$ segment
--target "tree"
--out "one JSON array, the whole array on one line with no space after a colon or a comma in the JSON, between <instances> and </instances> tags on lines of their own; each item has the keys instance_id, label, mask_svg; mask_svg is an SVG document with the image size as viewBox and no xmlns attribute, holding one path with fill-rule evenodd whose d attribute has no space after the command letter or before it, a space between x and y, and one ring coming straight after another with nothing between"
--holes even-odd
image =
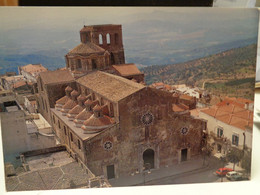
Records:
<instances>
[{"instance_id":1,"label":"tree","mask_svg":"<svg viewBox=\"0 0 260 195\"><path fill-rule=\"evenodd\" d=\"M211 154L213 150L213 147L209 145L207 145L202 148L203 161L203 165L205 165L205 162L207 156L208 158Z\"/></svg>"},{"instance_id":2,"label":"tree","mask_svg":"<svg viewBox=\"0 0 260 195\"><path fill-rule=\"evenodd\" d=\"M244 155L242 159L241 163L242 169L243 167L246 171L248 175L251 171L251 150L249 151L245 151Z\"/></svg>"},{"instance_id":3,"label":"tree","mask_svg":"<svg viewBox=\"0 0 260 195\"><path fill-rule=\"evenodd\" d=\"M239 162L243 157L243 151L240 150L235 148L233 148L227 153L226 157L227 161L232 162L230 163L234 163L233 166L233 170L235 170L235 164Z\"/></svg>"}]
</instances>

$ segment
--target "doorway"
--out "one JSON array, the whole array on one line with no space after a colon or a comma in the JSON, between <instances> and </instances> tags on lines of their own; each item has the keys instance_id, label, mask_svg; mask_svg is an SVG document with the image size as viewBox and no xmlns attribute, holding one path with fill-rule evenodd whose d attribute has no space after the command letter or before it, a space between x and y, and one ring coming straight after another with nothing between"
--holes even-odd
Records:
<instances>
[{"instance_id":1,"label":"doorway","mask_svg":"<svg viewBox=\"0 0 260 195\"><path fill-rule=\"evenodd\" d=\"M186 148L184 149L182 149L181 152L181 161L187 161L187 159L188 149Z\"/></svg>"},{"instance_id":2,"label":"doorway","mask_svg":"<svg viewBox=\"0 0 260 195\"><path fill-rule=\"evenodd\" d=\"M115 172L114 165L110 165L108 166L107 167L107 178L110 179L115 178Z\"/></svg>"},{"instance_id":3,"label":"doorway","mask_svg":"<svg viewBox=\"0 0 260 195\"><path fill-rule=\"evenodd\" d=\"M148 149L144 151L143 156L144 165L148 163L149 165L150 163L150 167L151 169L154 168L154 150L150 149Z\"/></svg>"}]
</instances>

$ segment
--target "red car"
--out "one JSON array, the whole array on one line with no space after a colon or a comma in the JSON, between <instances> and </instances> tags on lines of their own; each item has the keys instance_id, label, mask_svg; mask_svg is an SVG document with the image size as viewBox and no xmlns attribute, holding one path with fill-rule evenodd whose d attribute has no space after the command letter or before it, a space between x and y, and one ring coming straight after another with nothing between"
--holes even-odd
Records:
<instances>
[{"instance_id":1,"label":"red car","mask_svg":"<svg viewBox=\"0 0 260 195\"><path fill-rule=\"evenodd\" d=\"M219 168L216 172L217 175L220 176L225 176L228 172L233 171L231 168L227 168L225 167L223 168Z\"/></svg>"}]
</instances>

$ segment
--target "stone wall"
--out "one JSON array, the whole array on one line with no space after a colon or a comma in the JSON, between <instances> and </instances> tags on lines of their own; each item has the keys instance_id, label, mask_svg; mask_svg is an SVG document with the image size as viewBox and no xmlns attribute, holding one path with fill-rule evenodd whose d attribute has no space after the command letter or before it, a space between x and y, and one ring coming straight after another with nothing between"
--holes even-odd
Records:
<instances>
[{"instance_id":1,"label":"stone wall","mask_svg":"<svg viewBox=\"0 0 260 195\"><path fill-rule=\"evenodd\" d=\"M99 135L87 142L86 146L88 150L87 156L89 168L97 175L103 175L107 176L106 170L108 165L114 165L115 171L115 176L118 177L131 174L138 170L142 172L144 163L143 154L148 149L152 149L154 152L154 168L158 168L175 164L181 162L181 153L182 149L187 149L187 161L194 156L200 154L201 148L202 132L204 125L201 120L195 119L188 115L180 115L173 113L169 102L178 101L169 94L156 89L146 88L122 100L119 104L120 128L116 128L111 130L106 130ZM104 149L104 145L106 141L110 141L112 143L113 147L109 150ZM144 115L147 114L152 117L152 121L145 120ZM187 134L182 134L181 131L184 127L188 129Z\"/></svg>"}]
</instances>

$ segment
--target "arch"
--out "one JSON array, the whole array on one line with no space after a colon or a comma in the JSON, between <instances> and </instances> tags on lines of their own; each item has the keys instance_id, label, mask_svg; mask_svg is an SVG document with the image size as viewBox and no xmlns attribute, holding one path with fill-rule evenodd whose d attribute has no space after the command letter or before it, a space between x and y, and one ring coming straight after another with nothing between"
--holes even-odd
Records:
<instances>
[{"instance_id":1,"label":"arch","mask_svg":"<svg viewBox=\"0 0 260 195\"><path fill-rule=\"evenodd\" d=\"M97 67L96 60L94 59L92 59L92 70L97 69Z\"/></svg>"},{"instance_id":2,"label":"arch","mask_svg":"<svg viewBox=\"0 0 260 195\"><path fill-rule=\"evenodd\" d=\"M81 59L77 59L77 69L81 69L82 68Z\"/></svg>"},{"instance_id":3,"label":"arch","mask_svg":"<svg viewBox=\"0 0 260 195\"><path fill-rule=\"evenodd\" d=\"M112 43L110 41L110 34L108 32L106 35L106 40L107 44L108 44Z\"/></svg>"},{"instance_id":4,"label":"arch","mask_svg":"<svg viewBox=\"0 0 260 195\"><path fill-rule=\"evenodd\" d=\"M102 34L99 34L99 45L103 45L103 38Z\"/></svg>"},{"instance_id":5,"label":"arch","mask_svg":"<svg viewBox=\"0 0 260 195\"><path fill-rule=\"evenodd\" d=\"M143 153L143 162L144 162L143 166L145 166L145 164L150 164L150 167L151 169L154 168L154 161L155 153L153 149L149 148L150 149L146 149Z\"/></svg>"}]
</instances>

